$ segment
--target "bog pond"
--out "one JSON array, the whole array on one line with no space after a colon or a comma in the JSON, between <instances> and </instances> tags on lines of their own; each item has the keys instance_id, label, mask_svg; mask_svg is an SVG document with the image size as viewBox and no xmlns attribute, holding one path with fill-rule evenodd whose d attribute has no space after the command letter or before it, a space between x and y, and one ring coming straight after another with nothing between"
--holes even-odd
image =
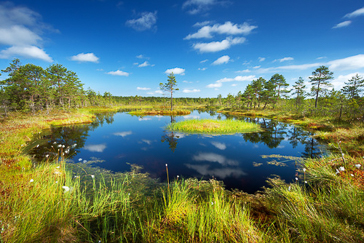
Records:
<instances>
[{"instance_id":1,"label":"bog pond","mask_svg":"<svg viewBox=\"0 0 364 243\"><path fill-rule=\"evenodd\" d=\"M263 118L254 118L234 117L217 113L212 111L206 112L193 111L190 115L182 116L146 116L142 117L132 116L125 112L98 114L95 122L87 125L56 127L39 135L38 139L31 142L28 148L30 154L39 162L44 161L58 154L58 150L64 153L68 163L87 163L87 161L95 161L99 162L91 165L115 172L121 172L130 171L130 164L135 164L143 168L141 172L148 172L152 178L159 178L162 182L167 179L166 168L167 163L170 181L176 178L190 178L207 179L214 178L223 181L227 189L239 189L249 193L253 193L267 185L266 180L274 175L278 175L287 182L293 182L297 176L300 158L317 157L326 153L326 147L311 137L311 133L296 126ZM186 119L200 119L198 118L222 119L239 119L260 124L264 131L260 132L218 136L189 134L167 131L163 128L170 123Z\"/></svg>"}]
</instances>

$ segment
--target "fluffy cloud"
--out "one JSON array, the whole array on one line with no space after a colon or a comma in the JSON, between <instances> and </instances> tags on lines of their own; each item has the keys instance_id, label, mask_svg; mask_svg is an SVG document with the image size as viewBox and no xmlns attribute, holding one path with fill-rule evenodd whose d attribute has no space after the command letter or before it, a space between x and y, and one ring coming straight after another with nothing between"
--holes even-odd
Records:
<instances>
[{"instance_id":1,"label":"fluffy cloud","mask_svg":"<svg viewBox=\"0 0 364 243\"><path fill-rule=\"evenodd\" d=\"M327 63L328 66L329 64L329 68L334 71L351 70L359 69L364 68L364 54L360 54L358 55L357 55L341 59L334 60Z\"/></svg>"},{"instance_id":2,"label":"fluffy cloud","mask_svg":"<svg viewBox=\"0 0 364 243\"><path fill-rule=\"evenodd\" d=\"M196 43L192 46L195 50L199 50L201 53L208 52L216 52L228 49L233 45L241 44L245 42L246 39L243 37L239 37L233 38L229 37L224 40L220 42L200 43Z\"/></svg>"},{"instance_id":3,"label":"fluffy cloud","mask_svg":"<svg viewBox=\"0 0 364 243\"><path fill-rule=\"evenodd\" d=\"M79 54L71 57L72 62L73 61L86 62L91 62L98 63L99 58L98 57L93 54L95 53L81 53Z\"/></svg>"},{"instance_id":4,"label":"fluffy cloud","mask_svg":"<svg viewBox=\"0 0 364 243\"><path fill-rule=\"evenodd\" d=\"M234 78L224 78L216 81L217 83L228 82L239 81L237 82L247 81L251 81L256 78L255 75L250 75L248 76L237 76Z\"/></svg>"},{"instance_id":5,"label":"fluffy cloud","mask_svg":"<svg viewBox=\"0 0 364 243\"><path fill-rule=\"evenodd\" d=\"M153 12L146 12L142 13L140 18L136 19L132 19L127 21L126 24L127 26L132 28L138 31L143 31L151 29L156 29L156 26L155 26L157 19L157 11Z\"/></svg>"},{"instance_id":6,"label":"fluffy cloud","mask_svg":"<svg viewBox=\"0 0 364 243\"><path fill-rule=\"evenodd\" d=\"M25 58L31 58L43 60L49 62L53 62L52 58L43 50L35 46L13 46L9 48L1 51L0 54L0 58L4 59L8 59L12 58L16 56L21 56Z\"/></svg>"},{"instance_id":7,"label":"fluffy cloud","mask_svg":"<svg viewBox=\"0 0 364 243\"><path fill-rule=\"evenodd\" d=\"M38 59L50 62L54 61L42 48L40 48L42 39L43 40L41 36L44 30L58 32L54 29L41 21L41 15L25 7L14 6L11 2L0 3L0 45L5 45L10 46L8 49L2 50L0 54L0 58L9 59L7 58L20 57Z\"/></svg>"},{"instance_id":8,"label":"fluffy cloud","mask_svg":"<svg viewBox=\"0 0 364 243\"><path fill-rule=\"evenodd\" d=\"M266 58L262 57L260 57L258 58L259 62L261 62L265 61Z\"/></svg>"},{"instance_id":9,"label":"fluffy cloud","mask_svg":"<svg viewBox=\"0 0 364 243\"><path fill-rule=\"evenodd\" d=\"M227 55L225 55L221 57L216 60L211 64L214 65L220 65L226 63L228 63L230 59L231 58Z\"/></svg>"},{"instance_id":10,"label":"fluffy cloud","mask_svg":"<svg viewBox=\"0 0 364 243\"><path fill-rule=\"evenodd\" d=\"M209 10L211 6L215 5L220 3L220 1L214 0L188 0L182 4L182 9L189 9L187 12L190 14L197 14L201 12L204 12Z\"/></svg>"},{"instance_id":11,"label":"fluffy cloud","mask_svg":"<svg viewBox=\"0 0 364 243\"><path fill-rule=\"evenodd\" d=\"M185 69L179 68L175 68L171 69L168 69L164 72L169 75L170 74L173 72L173 74L178 75L185 75Z\"/></svg>"},{"instance_id":12,"label":"fluffy cloud","mask_svg":"<svg viewBox=\"0 0 364 243\"><path fill-rule=\"evenodd\" d=\"M243 34L246 35L250 34L253 29L257 28L257 26L252 26L245 22L243 24L237 25L239 24L234 24L229 21L228 21L223 24L216 24L212 26L204 26L195 33L194 34L190 34L186 37L183 39L189 39L208 38L212 38L214 33L220 34L233 35Z\"/></svg>"},{"instance_id":13,"label":"fluffy cloud","mask_svg":"<svg viewBox=\"0 0 364 243\"><path fill-rule=\"evenodd\" d=\"M196 93L202 91L199 89L191 89L193 90L189 89L185 89L181 92L186 93Z\"/></svg>"},{"instance_id":14,"label":"fluffy cloud","mask_svg":"<svg viewBox=\"0 0 364 243\"><path fill-rule=\"evenodd\" d=\"M17 25L6 28L0 28L0 44L7 45L34 45L38 43L38 41L41 41L42 39L41 37L27 28L23 26L22 26Z\"/></svg>"},{"instance_id":15,"label":"fluffy cloud","mask_svg":"<svg viewBox=\"0 0 364 243\"><path fill-rule=\"evenodd\" d=\"M276 59L272 62L280 61L278 62L291 61L295 59L291 57L290 57L285 57L281 59Z\"/></svg>"},{"instance_id":16,"label":"fluffy cloud","mask_svg":"<svg viewBox=\"0 0 364 243\"><path fill-rule=\"evenodd\" d=\"M347 81L349 80L357 74L361 77L364 77L364 73L349 73L351 74L344 75L340 75L336 78L333 80L332 80L331 84L334 86L335 90L339 90L343 88L344 85L345 87L345 82L349 82Z\"/></svg>"},{"instance_id":17,"label":"fluffy cloud","mask_svg":"<svg viewBox=\"0 0 364 243\"><path fill-rule=\"evenodd\" d=\"M234 78L224 78L216 81L216 83L210 84L205 87L210 88L217 88L222 87L222 83L227 82L234 82L234 81L238 82L251 81L256 78L255 75L250 75L248 76L237 76Z\"/></svg>"},{"instance_id":18,"label":"fluffy cloud","mask_svg":"<svg viewBox=\"0 0 364 243\"><path fill-rule=\"evenodd\" d=\"M209 88L218 88L222 86L222 83L212 83L214 84L210 84L205 87Z\"/></svg>"},{"instance_id":19,"label":"fluffy cloud","mask_svg":"<svg viewBox=\"0 0 364 243\"><path fill-rule=\"evenodd\" d=\"M125 77L129 76L129 73L119 70L115 71L111 71L106 74L108 74L118 76L127 76Z\"/></svg>"},{"instance_id":20,"label":"fluffy cloud","mask_svg":"<svg viewBox=\"0 0 364 243\"><path fill-rule=\"evenodd\" d=\"M154 64L151 64L147 61L146 61L143 63L138 65L138 67L143 67L152 66L153 68Z\"/></svg>"},{"instance_id":21,"label":"fluffy cloud","mask_svg":"<svg viewBox=\"0 0 364 243\"><path fill-rule=\"evenodd\" d=\"M137 90L141 90L145 91L150 90L150 88L144 87L137 87Z\"/></svg>"},{"instance_id":22,"label":"fluffy cloud","mask_svg":"<svg viewBox=\"0 0 364 243\"><path fill-rule=\"evenodd\" d=\"M349 21L344 21L334 26L333 28L340 28L348 26L351 24L351 21L347 20Z\"/></svg>"},{"instance_id":23,"label":"fluffy cloud","mask_svg":"<svg viewBox=\"0 0 364 243\"><path fill-rule=\"evenodd\" d=\"M311 63L307 64L295 65L290 65L275 67L267 68L263 69L259 69L260 72L272 72L282 70L305 70L311 68L317 68L320 66L325 65L323 66L328 66L331 71L357 70L363 68L364 68L364 54L357 54L359 55L351 56L346 58L338 59L332 61L326 62Z\"/></svg>"},{"instance_id":24,"label":"fluffy cloud","mask_svg":"<svg viewBox=\"0 0 364 243\"><path fill-rule=\"evenodd\" d=\"M344 17L351 18L356 17L362 15L364 15L364 7L359 9L358 9L351 13L345 15Z\"/></svg>"}]
</instances>

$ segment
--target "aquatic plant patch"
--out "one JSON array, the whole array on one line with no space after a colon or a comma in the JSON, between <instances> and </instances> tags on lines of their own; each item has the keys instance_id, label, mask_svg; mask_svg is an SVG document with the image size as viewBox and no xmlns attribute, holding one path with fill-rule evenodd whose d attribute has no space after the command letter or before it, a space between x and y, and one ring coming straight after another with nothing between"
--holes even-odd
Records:
<instances>
[{"instance_id":1,"label":"aquatic plant patch","mask_svg":"<svg viewBox=\"0 0 364 243\"><path fill-rule=\"evenodd\" d=\"M177 131L189 133L218 134L232 134L239 133L258 132L262 130L258 124L237 120L224 120L202 119L191 119L189 120L182 121L175 123L169 124L166 128L172 131Z\"/></svg>"}]
</instances>

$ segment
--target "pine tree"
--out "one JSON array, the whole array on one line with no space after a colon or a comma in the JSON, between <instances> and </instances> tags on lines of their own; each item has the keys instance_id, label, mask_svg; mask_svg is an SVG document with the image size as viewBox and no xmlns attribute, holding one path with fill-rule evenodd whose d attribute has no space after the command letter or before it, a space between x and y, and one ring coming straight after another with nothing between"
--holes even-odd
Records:
<instances>
[{"instance_id":1,"label":"pine tree","mask_svg":"<svg viewBox=\"0 0 364 243\"><path fill-rule=\"evenodd\" d=\"M345 86L342 88L342 92L346 95L351 99L357 99L360 97L360 93L363 91L362 87L364 87L364 78L359 76L357 73L356 75L351 78L348 82L345 82Z\"/></svg>"},{"instance_id":2,"label":"pine tree","mask_svg":"<svg viewBox=\"0 0 364 243\"><path fill-rule=\"evenodd\" d=\"M329 71L328 67L324 66L321 66L315 70L309 78L312 85L311 91L312 93L315 97L315 108L317 108L318 102L318 98L321 93L325 93L327 91L327 87L332 86L329 82L330 79L333 79L333 72Z\"/></svg>"},{"instance_id":3,"label":"pine tree","mask_svg":"<svg viewBox=\"0 0 364 243\"><path fill-rule=\"evenodd\" d=\"M175 77L173 73L173 72L168 76L167 83L163 84L164 83L160 83L160 89L163 91L170 92L171 94L171 111L173 111L173 94L174 92L179 90L180 89L176 88L177 84L176 78Z\"/></svg>"}]
</instances>

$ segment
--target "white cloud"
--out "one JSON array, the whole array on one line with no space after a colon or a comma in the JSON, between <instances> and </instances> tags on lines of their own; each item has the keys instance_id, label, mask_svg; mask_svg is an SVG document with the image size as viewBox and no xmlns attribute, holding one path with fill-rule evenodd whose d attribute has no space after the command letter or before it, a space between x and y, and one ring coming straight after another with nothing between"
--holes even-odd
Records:
<instances>
[{"instance_id":1,"label":"white cloud","mask_svg":"<svg viewBox=\"0 0 364 243\"><path fill-rule=\"evenodd\" d=\"M196 171L200 174L204 176L214 176L219 178L224 179L227 177L232 177L230 176L237 177L246 175L248 174L238 168L224 168L212 169L208 168L211 166L207 165L197 165L185 164L186 166L187 167Z\"/></svg>"},{"instance_id":2,"label":"white cloud","mask_svg":"<svg viewBox=\"0 0 364 243\"><path fill-rule=\"evenodd\" d=\"M183 80L185 81L181 81L184 83L194 83L191 81Z\"/></svg>"},{"instance_id":3,"label":"white cloud","mask_svg":"<svg viewBox=\"0 0 364 243\"><path fill-rule=\"evenodd\" d=\"M281 59L276 59L272 62L280 61L278 62L291 61L295 59L291 57L290 57L285 57Z\"/></svg>"},{"instance_id":4,"label":"white cloud","mask_svg":"<svg viewBox=\"0 0 364 243\"><path fill-rule=\"evenodd\" d=\"M44 30L58 32L54 29L41 21L41 15L25 7L19 7L10 2L0 3L0 45L11 46L0 52L0 58L6 59L16 57L22 57L43 60L49 62L53 61L51 57L41 48L40 49L42 39L43 40L41 36Z\"/></svg>"},{"instance_id":5,"label":"white cloud","mask_svg":"<svg viewBox=\"0 0 364 243\"><path fill-rule=\"evenodd\" d=\"M71 57L72 62L73 61L86 62L91 62L98 63L99 58L98 57L93 54L95 53L81 53L79 54Z\"/></svg>"},{"instance_id":6,"label":"white cloud","mask_svg":"<svg viewBox=\"0 0 364 243\"><path fill-rule=\"evenodd\" d=\"M202 91L199 89L191 89L193 90L187 89L185 89L181 92L186 93L196 93Z\"/></svg>"},{"instance_id":7,"label":"white cloud","mask_svg":"<svg viewBox=\"0 0 364 243\"><path fill-rule=\"evenodd\" d=\"M208 68L205 67L203 68L198 68L198 70L203 71L204 71Z\"/></svg>"},{"instance_id":8,"label":"white cloud","mask_svg":"<svg viewBox=\"0 0 364 243\"><path fill-rule=\"evenodd\" d=\"M236 73L247 73L252 72L248 69L244 69L246 70L236 71Z\"/></svg>"},{"instance_id":9,"label":"white cloud","mask_svg":"<svg viewBox=\"0 0 364 243\"><path fill-rule=\"evenodd\" d=\"M159 90L156 90L155 93L159 94L163 94L163 91Z\"/></svg>"},{"instance_id":10,"label":"white cloud","mask_svg":"<svg viewBox=\"0 0 364 243\"><path fill-rule=\"evenodd\" d=\"M222 86L222 83L212 83L214 84L210 84L205 87L209 88L218 88Z\"/></svg>"},{"instance_id":11,"label":"white cloud","mask_svg":"<svg viewBox=\"0 0 364 243\"><path fill-rule=\"evenodd\" d=\"M212 38L215 33L219 34L234 35L238 35L242 34L246 35L250 34L253 29L257 28L257 26L252 26L245 22L243 24L237 25L239 24L234 24L229 21L228 21L223 24L216 24L212 26L204 26L197 31L196 33L192 34L190 34L183 39L189 40L190 39L208 38Z\"/></svg>"},{"instance_id":12,"label":"white cloud","mask_svg":"<svg viewBox=\"0 0 364 243\"><path fill-rule=\"evenodd\" d=\"M346 58L338 59L332 61L307 64L295 65L291 65L275 67L267 68L263 69L259 69L260 72L268 72L282 70L305 70L311 68L317 68L323 65L328 66L331 71L355 70L359 69L364 68L364 54L357 54L359 55L351 56Z\"/></svg>"},{"instance_id":13,"label":"white cloud","mask_svg":"<svg viewBox=\"0 0 364 243\"><path fill-rule=\"evenodd\" d=\"M344 21L334 26L333 28L340 28L348 26L353 22L349 20L348 21Z\"/></svg>"},{"instance_id":14,"label":"white cloud","mask_svg":"<svg viewBox=\"0 0 364 243\"><path fill-rule=\"evenodd\" d=\"M8 59L13 57L20 56L26 58L31 58L43 60L49 62L53 62L52 58L43 50L35 46L13 46L1 51L0 54L0 58L3 59Z\"/></svg>"},{"instance_id":15,"label":"white cloud","mask_svg":"<svg viewBox=\"0 0 364 243\"><path fill-rule=\"evenodd\" d=\"M205 21L203 22L197 22L197 23L192 26L194 27L200 27L205 26L212 23L212 21Z\"/></svg>"},{"instance_id":16,"label":"white cloud","mask_svg":"<svg viewBox=\"0 0 364 243\"><path fill-rule=\"evenodd\" d=\"M107 74L119 76L127 76L125 77L129 76L129 73L119 70L115 71L111 71L107 73Z\"/></svg>"},{"instance_id":17,"label":"white cloud","mask_svg":"<svg viewBox=\"0 0 364 243\"><path fill-rule=\"evenodd\" d=\"M221 150L225 150L226 148L226 144L224 143L222 143L214 141L210 143L212 144L212 145Z\"/></svg>"},{"instance_id":18,"label":"white cloud","mask_svg":"<svg viewBox=\"0 0 364 243\"><path fill-rule=\"evenodd\" d=\"M216 41L218 42L201 43L197 43L193 44L193 48L196 50L198 50L202 53L207 52L216 52L228 49L233 45L241 44L245 42L246 39L243 37L239 37L233 38L229 37L224 40L220 42Z\"/></svg>"},{"instance_id":19,"label":"white cloud","mask_svg":"<svg viewBox=\"0 0 364 243\"><path fill-rule=\"evenodd\" d=\"M141 17L137 19L132 19L127 21L126 24L128 26L138 31L143 31L151 29L156 29L156 26L155 26L157 19L157 11L153 12L147 12L141 13Z\"/></svg>"},{"instance_id":20,"label":"white cloud","mask_svg":"<svg viewBox=\"0 0 364 243\"><path fill-rule=\"evenodd\" d=\"M205 153L201 152L197 155L194 155L191 160L200 161L216 162L222 165L238 165L238 161L229 159L228 160L225 156L214 153Z\"/></svg>"},{"instance_id":21,"label":"white cloud","mask_svg":"<svg viewBox=\"0 0 364 243\"><path fill-rule=\"evenodd\" d=\"M141 54L135 57L138 57L136 58L143 59L148 59L150 58L145 56Z\"/></svg>"},{"instance_id":22,"label":"white cloud","mask_svg":"<svg viewBox=\"0 0 364 243\"><path fill-rule=\"evenodd\" d=\"M173 71L173 74L178 75L185 75L185 69L179 68L171 68L173 69L168 69L164 72L167 74L171 74Z\"/></svg>"},{"instance_id":23,"label":"white cloud","mask_svg":"<svg viewBox=\"0 0 364 243\"><path fill-rule=\"evenodd\" d=\"M361 77L364 77L364 73L349 73L351 74L344 75L340 75L336 78L332 80L331 84L334 86L335 90L339 90L343 88L344 85L345 87L345 82L349 82L347 81L349 80L357 74Z\"/></svg>"},{"instance_id":24,"label":"white cloud","mask_svg":"<svg viewBox=\"0 0 364 243\"><path fill-rule=\"evenodd\" d=\"M259 65L258 66L254 66L253 69L258 69L262 66Z\"/></svg>"},{"instance_id":25,"label":"white cloud","mask_svg":"<svg viewBox=\"0 0 364 243\"><path fill-rule=\"evenodd\" d=\"M364 15L364 7L359 9L358 9L351 13L345 15L344 17L351 18L356 17L362 15Z\"/></svg>"},{"instance_id":26,"label":"white cloud","mask_svg":"<svg viewBox=\"0 0 364 243\"><path fill-rule=\"evenodd\" d=\"M224 78L216 81L216 83L210 84L205 87L211 88L215 88L222 87L222 83L227 82L232 82L236 81L238 82L251 81L256 78L255 75L251 75L247 76L237 76L234 78Z\"/></svg>"},{"instance_id":27,"label":"white cloud","mask_svg":"<svg viewBox=\"0 0 364 243\"><path fill-rule=\"evenodd\" d=\"M148 61L145 61L145 62L137 66L140 67L144 67L151 66L155 66L150 64L149 65Z\"/></svg>"},{"instance_id":28,"label":"white cloud","mask_svg":"<svg viewBox=\"0 0 364 243\"><path fill-rule=\"evenodd\" d=\"M360 54L358 55L357 55L341 59L334 60L327 63L332 71L352 70L364 68L364 54Z\"/></svg>"},{"instance_id":29,"label":"white cloud","mask_svg":"<svg viewBox=\"0 0 364 243\"><path fill-rule=\"evenodd\" d=\"M125 131L123 132L119 132L113 133L113 135L118 136L125 137L132 134L132 131Z\"/></svg>"},{"instance_id":30,"label":"white cloud","mask_svg":"<svg viewBox=\"0 0 364 243\"><path fill-rule=\"evenodd\" d=\"M182 8L183 9L189 8L188 13L191 14L196 14L202 12L204 12L210 9L210 7L219 3L220 3L219 1L215 0L187 0L187 1L183 3Z\"/></svg>"},{"instance_id":31,"label":"white cloud","mask_svg":"<svg viewBox=\"0 0 364 243\"><path fill-rule=\"evenodd\" d=\"M137 87L137 90L141 90L145 91L150 90L150 88L144 87Z\"/></svg>"},{"instance_id":32,"label":"white cloud","mask_svg":"<svg viewBox=\"0 0 364 243\"><path fill-rule=\"evenodd\" d=\"M104 144L89 144L91 145L87 145L83 147L84 149L89 151L92 152L103 152L106 148L107 146Z\"/></svg>"},{"instance_id":33,"label":"white cloud","mask_svg":"<svg viewBox=\"0 0 364 243\"><path fill-rule=\"evenodd\" d=\"M259 62L261 62L265 61L266 58L262 57L260 57L258 58Z\"/></svg>"},{"instance_id":34,"label":"white cloud","mask_svg":"<svg viewBox=\"0 0 364 243\"><path fill-rule=\"evenodd\" d=\"M23 26L16 25L14 26L4 28L0 28L0 44L7 45L34 45L38 43L38 41L41 41L42 39L40 36L33 32Z\"/></svg>"},{"instance_id":35,"label":"white cloud","mask_svg":"<svg viewBox=\"0 0 364 243\"><path fill-rule=\"evenodd\" d=\"M227 55L225 55L221 57L214 61L211 65L220 65L226 63L228 63L230 59L231 58Z\"/></svg>"},{"instance_id":36,"label":"white cloud","mask_svg":"<svg viewBox=\"0 0 364 243\"><path fill-rule=\"evenodd\" d=\"M233 84L230 86L234 86L233 87L237 86L237 84Z\"/></svg>"},{"instance_id":37,"label":"white cloud","mask_svg":"<svg viewBox=\"0 0 364 243\"><path fill-rule=\"evenodd\" d=\"M200 61L201 64L207 62L209 60L207 59Z\"/></svg>"},{"instance_id":38,"label":"white cloud","mask_svg":"<svg viewBox=\"0 0 364 243\"><path fill-rule=\"evenodd\" d=\"M251 81L256 78L255 75L250 75L248 76L237 76L234 78L224 78L216 81L217 83L228 82L236 81L240 82L247 81Z\"/></svg>"}]
</instances>

